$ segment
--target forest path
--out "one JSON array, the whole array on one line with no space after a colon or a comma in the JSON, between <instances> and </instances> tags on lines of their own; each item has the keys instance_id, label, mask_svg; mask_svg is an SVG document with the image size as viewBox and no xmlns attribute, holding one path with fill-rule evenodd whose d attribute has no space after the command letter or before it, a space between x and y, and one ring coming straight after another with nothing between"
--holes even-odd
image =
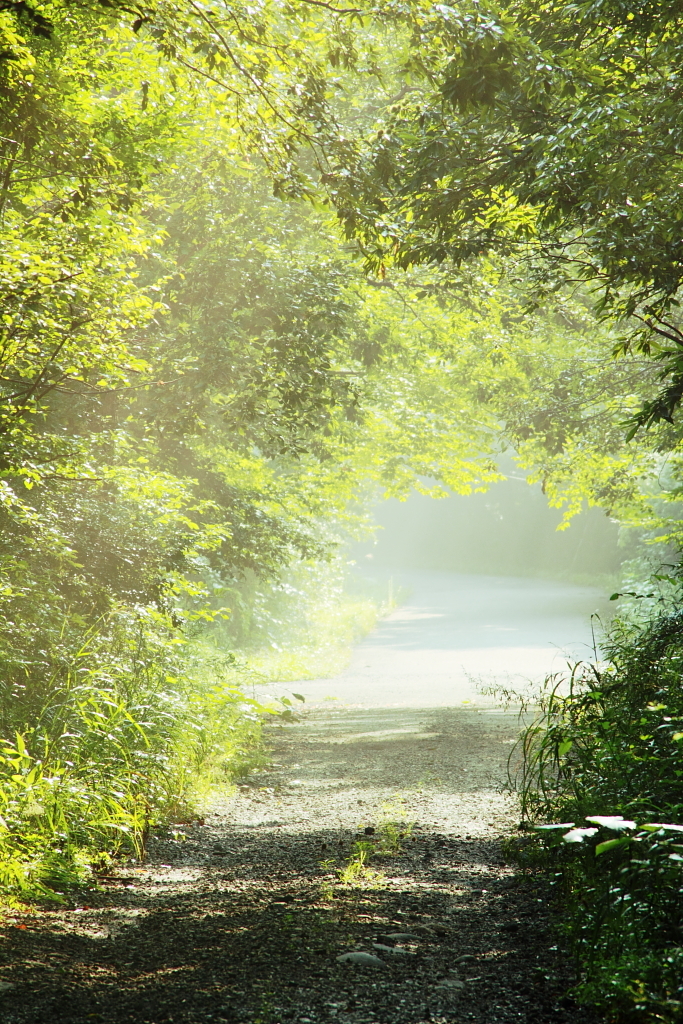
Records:
<instances>
[{"instance_id":1,"label":"forest path","mask_svg":"<svg viewBox=\"0 0 683 1024\"><path fill-rule=\"evenodd\" d=\"M605 614L610 606L599 589L539 579L460 574L431 571L411 571L392 575L392 587L408 592L406 600L354 649L348 668L332 679L306 680L293 687L312 703L328 703L330 698L361 707L404 707L427 708L460 706L464 700L492 704L493 700L482 700L481 687L492 684L524 687L530 679L538 681L553 672L566 670L566 660L592 657L594 643L591 622L592 613Z\"/></svg>"},{"instance_id":2,"label":"forest path","mask_svg":"<svg viewBox=\"0 0 683 1024\"><path fill-rule=\"evenodd\" d=\"M578 1008L564 995L568 983L567 959L558 951L548 925L548 898L542 881L504 861L502 842L516 825L515 800L503 793L507 760L519 728L515 716L476 696L468 669L451 692L460 703L437 706L447 681L429 651L474 651L475 605L445 586L438 600L415 587L412 598L358 647L351 668L334 680L299 684L313 702L299 724L268 729L273 761L202 820L151 840L146 865L121 868L105 880L102 891L71 910L20 918L5 933L2 978L12 984L0 1003L2 1024L575 1024ZM480 633L528 628L525 642L515 646L530 648L528 626L520 618L520 589L508 586L508 620L493 587ZM375 657L397 681L388 703L385 689L367 690L367 668ZM372 873L345 884L339 873L354 862L358 842L374 846L366 848ZM594 595L575 593L565 635L550 639L580 642L576 606ZM361 951L379 962L364 966L338 957ZM551 605L547 584L541 584L538 607ZM582 1024L594 1019L584 1008L580 1012ZM521 590L534 605L526 580ZM403 830L401 843L389 841Z\"/></svg>"}]
</instances>

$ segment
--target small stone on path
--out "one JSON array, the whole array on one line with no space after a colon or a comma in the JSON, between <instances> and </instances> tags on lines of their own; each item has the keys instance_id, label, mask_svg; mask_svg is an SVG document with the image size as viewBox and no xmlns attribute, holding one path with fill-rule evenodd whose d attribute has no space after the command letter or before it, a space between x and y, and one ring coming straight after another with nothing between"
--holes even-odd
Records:
<instances>
[{"instance_id":1,"label":"small stone on path","mask_svg":"<svg viewBox=\"0 0 683 1024\"><path fill-rule=\"evenodd\" d=\"M378 943L373 943L373 948L391 954L398 955L413 956L414 954L410 951L401 948Z\"/></svg>"},{"instance_id":2,"label":"small stone on path","mask_svg":"<svg viewBox=\"0 0 683 1024\"><path fill-rule=\"evenodd\" d=\"M377 967L378 966L384 967L387 965L380 958L365 952L360 951L356 952L351 952L337 956L337 961L351 963L360 965Z\"/></svg>"}]
</instances>

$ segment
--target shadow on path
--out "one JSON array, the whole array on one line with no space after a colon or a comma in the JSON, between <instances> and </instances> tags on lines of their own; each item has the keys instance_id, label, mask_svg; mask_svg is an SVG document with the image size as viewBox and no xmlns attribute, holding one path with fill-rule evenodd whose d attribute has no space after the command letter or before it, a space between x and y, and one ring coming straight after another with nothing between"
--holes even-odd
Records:
<instances>
[{"instance_id":1,"label":"shadow on path","mask_svg":"<svg viewBox=\"0 0 683 1024\"><path fill-rule=\"evenodd\" d=\"M565 964L548 933L547 895L534 879L516 875L503 863L497 844L456 840L422 829L407 842L405 852L379 864L386 877L380 888L349 889L337 886L333 898L325 895L331 860L342 862L356 836L323 830L303 832L284 841L246 829L198 825L187 829L189 838L178 854L179 866L150 868L109 879L94 908L39 917L24 929L9 927L3 945L3 961L21 965L13 992L2 997L2 1020L8 1024L78 1024L85 1022L153 1024L340 1022L347 1024L409 1024L468 1020L483 1024L575 1024L577 1009L563 993L568 980ZM359 967L337 961L337 956L352 950L366 950L384 960L383 967ZM199 878L190 862L209 851ZM413 936L401 941L388 937L399 931ZM588 1024L592 1017L582 1010L581 1019ZM377 950L375 942L396 951Z\"/></svg>"}]
</instances>

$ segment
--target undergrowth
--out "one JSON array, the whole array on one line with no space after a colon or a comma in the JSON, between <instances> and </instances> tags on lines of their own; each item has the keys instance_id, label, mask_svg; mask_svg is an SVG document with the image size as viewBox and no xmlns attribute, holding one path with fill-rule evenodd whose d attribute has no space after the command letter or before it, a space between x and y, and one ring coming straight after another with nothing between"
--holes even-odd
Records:
<instances>
[{"instance_id":1,"label":"undergrowth","mask_svg":"<svg viewBox=\"0 0 683 1024\"><path fill-rule=\"evenodd\" d=\"M604 646L605 662L575 665L569 677L548 679L537 719L523 733L517 765L525 820L533 828L532 839L521 842L521 860L544 867L557 890L561 929L579 964L578 998L598 1006L613 1022L679 1022L683 1015L683 611L661 615L645 625L617 622Z\"/></svg>"},{"instance_id":2,"label":"undergrowth","mask_svg":"<svg viewBox=\"0 0 683 1024\"><path fill-rule=\"evenodd\" d=\"M197 642L183 641L171 624L158 614L118 612L80 638L69 659L62 654L47 661L51 673L34 686L16 683L0 703L0 893L58 898L71 885L84 883L113 856L122 853L141 857L148 830L160 821L186 816L207 786L242 775L261 760L260 719L269 710L249 698L234 684L234 659Z\"/></svg>"},{"instance_id":3,"label":"undergrowth","mask_svg":"<svg viewBox=\"0 0 683 1024\"><path fill-rule=\"evenodd\" d=\"M278 615L286 622L288 596L297 628L280 628L273 613L266 649L258 629L247 630L230 649L224 630L183 625L154 609L118 608L89 627L73 615L36 638L41 650L30 671L0 649L0 857L0 901L63 899L71 887L89 885L114 856L142 857L149 830L162 823L193 818L216 788L224 788L266 761L260 733L264 717L276 715L286 722L294 717L289 696L265 703L248 696L254 684L291 678L308 665L321 674L334 672L355 638L372 626L383 607L371 599L346 598L336 576L323 588L324 568L308 569L294 596L284 587L273 599L274 586L255 594L254 605L277 606Z\"/></svg>"}]
</instances>

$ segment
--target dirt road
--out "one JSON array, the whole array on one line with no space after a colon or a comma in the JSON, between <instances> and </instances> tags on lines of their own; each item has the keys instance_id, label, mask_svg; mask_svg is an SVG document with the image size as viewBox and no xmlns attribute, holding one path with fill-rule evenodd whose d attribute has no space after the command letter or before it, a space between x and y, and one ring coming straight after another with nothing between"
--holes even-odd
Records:
<instances>
[{"instance_id":1,"label":"dirt road","mask_svg":"<svg viewBox=\"0 0 683 1024\"><path fill-rule=\"evenodd\" d=\"M316 704L332 696L345 703L368 707L409 707L427 708L460 706L466 700L482 704L481 687L494 684L518 687L565 668L567 659L591 658L594 641L590 615L607 613L609 603L598 589L542 580L432 572L413 572L394 575L392 586L408 591L409 597L356 648L348 668L336 678L301 682L295 688Z\"/></svg>"},{"instance_id":2,"label":"dirt road","mask_svg":"<svg viewBox=\"0 0 683 1024\"><path fill-rule=\"evenodd\" d=\"M459 577L415 581L412 598L359 647L349 669L336 679L299 684L309 708L300 724L271 728L272 766L213 807L207 818L151 840L147 864L125 868L105 880L102 892L72 909L28 919L17 916L3 936L0 977L0 1019L7 1024L83 1024L88 1021L158 1024L427 1024L513 1024L567 1024L595 1019L565 995L572 971L548 926L548 895L540 879L519 872L505 857L504 838L516 835L515 799L503 792L507 759L517 734L517 719L477 693L475 676L532 675L552 665L558 646L590 642L588 616L600 599L596 593L541 583L479 580L467 590Z\"/></svg>"}]
</instances>

